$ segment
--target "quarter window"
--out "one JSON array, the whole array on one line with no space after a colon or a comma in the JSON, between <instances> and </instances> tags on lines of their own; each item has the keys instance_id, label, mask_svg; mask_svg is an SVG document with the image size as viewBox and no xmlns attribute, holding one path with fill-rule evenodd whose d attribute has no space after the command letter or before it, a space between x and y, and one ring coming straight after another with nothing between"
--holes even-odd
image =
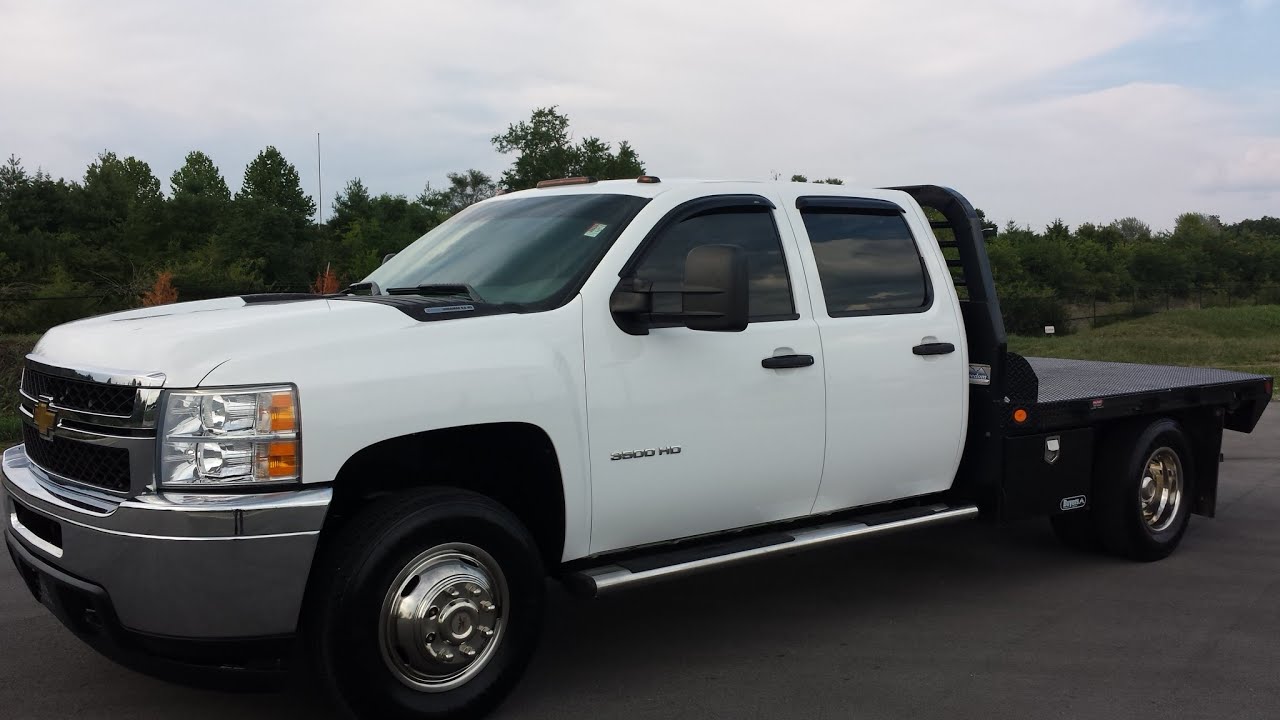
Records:
<instances>
[{"instance_id":1,"label":"quarter window","mask_svg":"<svg viewBox=\"0 0 1280 720\"><path fill-rule=\"evenodd\" d=\"M740 246L747 256L749 276L749 310L751 322L796 319L789 278L779 236L771 211L766 208L731 207L704 212L685 219L665 231L649 248L635 269L634 277L664 284L677 284L683 282L685 258L693 248L704 245L725 244Z\"/></svg>"},{"instance_id":2,"label":"quarter window","mask_svg":"<svg viewBox=\"0 0 1280 720\"><path fill-rule=\"evenodd\" d=\"M905 218L899 213L886 214L840 208L817 208L803 209L802 215L815 257L828 314L833 317L918 311L929 306L928 281L919 252Z\"/></svg>"}]
</instances>

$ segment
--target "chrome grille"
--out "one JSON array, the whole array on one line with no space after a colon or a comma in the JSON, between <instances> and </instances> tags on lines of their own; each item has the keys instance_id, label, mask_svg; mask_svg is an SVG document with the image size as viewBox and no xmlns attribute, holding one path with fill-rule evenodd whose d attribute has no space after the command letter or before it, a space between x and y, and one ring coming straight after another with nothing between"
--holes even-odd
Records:
<instances>
[{"instance_id":1,"label":"chrome grille","mask_svg":"<svg viewBox=\"0 0 1280 720\"><path fill-rule=\"evenodd\" d=\"M41 356L29 355L24 369L20 395L24 445L31 464L43 470L52 482L71 489L91 488L123 496L142 489L153 480L157 405L166 376L160 373L133 373L101 369L67 368L48 363Z\"/></svg>"},{"instance_id":2,"label":"chrome grille","mask_svg":"<svg viewBox=\"0 0 1280 720\"><path fill-rule=\"evenodd\" d=\"M36 369L28 365L23 372L22 389L25 394L34 399L50 398L53 404L63 408L94 413L127 417L133 414L137 392L137 387L105 384L56 376Z\"/></svg>"},{"instance_id":3,"label":"chrome grille","mask_svg":"<svg viewBox=\"0 0 1280 720\"><path fill-rule=\"evenodd\" d=\"M54 474L79 483L116 492L129 491L131 483L129 450L125 448L90 444L59 437L48 439L40 437L38 431L29 425L23 424L23 437L28 458L38 466Z\"/></svg>"}]
</instances>

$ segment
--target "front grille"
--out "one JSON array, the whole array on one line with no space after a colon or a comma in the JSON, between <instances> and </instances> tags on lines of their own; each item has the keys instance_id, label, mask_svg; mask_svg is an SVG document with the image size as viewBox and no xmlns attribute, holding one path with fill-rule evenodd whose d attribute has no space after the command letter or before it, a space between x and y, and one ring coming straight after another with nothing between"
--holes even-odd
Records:
<instances>
[{"instance_id":1,"label":"front grille","mask_svg":"<svg viewBox=\"0 0 1280 720\"><path fill-rule=\"evenodd\" d=\"M129 491L130 486L130 462L129 451L124 448L96 445L60 437L44 440L32 426L23 424L23 437L27 455L32 462L49 472L83 484L117 492Z\"/></svg>"},{"instance_id":2,"label":"front grille","mask_svg":"<svg viewBox=\"0 0 1280 720\"><path fill-rule=\"evenodd\" d=\"M59 407L102 414L128 417L133 413L137 388L123 385L113 385L67 378L49 374L27 366L23 374L22 389L31 398L49 397Z\"/></svg>"}]
</instances>

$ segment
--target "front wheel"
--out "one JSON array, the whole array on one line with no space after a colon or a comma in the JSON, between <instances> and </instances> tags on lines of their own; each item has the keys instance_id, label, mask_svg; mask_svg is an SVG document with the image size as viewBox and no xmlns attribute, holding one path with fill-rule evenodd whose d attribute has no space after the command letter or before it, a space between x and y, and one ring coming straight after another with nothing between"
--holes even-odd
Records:
<instances>
[{"instance_id":1,"label":"front wheel","mask_svg":"<svg viewBox=\"0 0 1280 720\"><path fill-rule=\"evenodd\" d=\"M542 621L545 581L540 555L532 537L516 517L498 503L474 493L448 489L431 489L392 496L371 506L351 520L321 558L305 629L317 675L356 717L404 719L477 717L499 703L517 682L534 649Z\"/></svg>"}]
</instances>

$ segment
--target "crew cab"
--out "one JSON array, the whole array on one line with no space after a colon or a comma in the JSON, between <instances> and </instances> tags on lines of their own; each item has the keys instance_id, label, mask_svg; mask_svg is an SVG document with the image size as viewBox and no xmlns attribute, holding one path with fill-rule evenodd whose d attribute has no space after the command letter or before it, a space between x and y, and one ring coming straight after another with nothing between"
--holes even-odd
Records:
<instances>
[{"instance_id":1,"label":"crew cab","mask_svg":"<svg viewBox=\"0 0 1280 720\"><path fill-rule=\"evenodd\" d=\"M126 665L173 678L212 669L257 677L292 668L309 671L351 714L375 719L481 714L501 700L521 675L539 636L548 577L593 595L724 565L894 531L974 518L1048 517L1064 541L1146 562L1176 549L1193 514L1214 515L1222 431L1251 432L1271 397L1272 378L1220 370L1026 358L1009 352L978 215L962 195L938 186L868 189L805 183L667 181L647 176L628 181L558 180L477 203L431 231L355 285L334 295L255 295L140 309L73 322L48 331L27 358L19 396L25 442L3 453L3 515L6 546L31 591L82 639Z\"/></svg>"}]
</instances>

